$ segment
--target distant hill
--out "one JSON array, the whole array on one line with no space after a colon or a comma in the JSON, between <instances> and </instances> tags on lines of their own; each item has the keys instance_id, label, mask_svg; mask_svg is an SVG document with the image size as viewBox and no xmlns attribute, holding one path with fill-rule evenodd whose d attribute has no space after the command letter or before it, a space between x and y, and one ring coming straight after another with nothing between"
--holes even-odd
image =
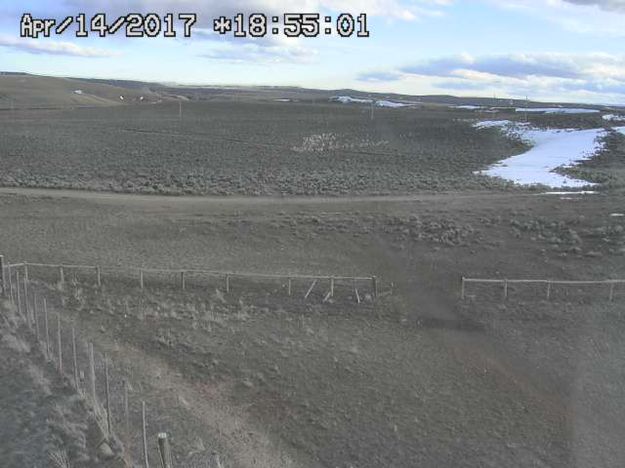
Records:
<instances>
[{"instance_id":1,"label":"distant hill","mask_svg":"<svg viewBox=\"0 0 625 468\"><path fill-rule=\"evenodd\" d=\"M322 103L328 101L337 96L349 96L353 98L383 100L432 106L525 107L541 107L557 105L573 105L569 103L549 103L516 99L473 97L461 97L446 95L411 95L392 93L371 93L350 89L325 90L280 86L191 86L128 80L72 78L63 78L33 75L19 72L0 72L0 110L14 108L57 108L83 106L104 106L156 102L163 100L218 101L231 100L268 101L285 100ZM583 106L585 107L606 110L606 106Z\"/></svg>"},{"instance_id":2,"label":"distant hill","mask_svg":"<svg viewBox=\"0 0 625 468\"><path fill-rule=\"evenodd\" d=\"M61 78L6 72L0 72L0 109L21 108L58 108L84 106L102 106L121 105L136 102L155 102L160 100L160 95L143 86L133 88L117 86L108 83L67 78Z\"/></svg>"}]
</instances>

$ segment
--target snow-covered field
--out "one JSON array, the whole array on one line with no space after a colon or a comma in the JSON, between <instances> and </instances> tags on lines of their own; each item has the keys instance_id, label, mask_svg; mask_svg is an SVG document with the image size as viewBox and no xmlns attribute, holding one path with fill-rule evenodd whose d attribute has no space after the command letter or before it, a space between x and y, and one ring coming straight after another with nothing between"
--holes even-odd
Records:
<instances>
[{"instance_id":1,"label":"snow-covered field","mask_svg":"<svg viewBox=\"0 0 625 468\"><path fill-rule=\"evenodd\" d=\"M601 111L595 109L579 108L563 108L557 107L555 108L516 108L515 111L518 112L539 113L552 114L574 114L593 113L597 113Z\"/></svg>"},{"instance_id":2,"label":"snow-covered field","mask_svg":"<svg viewBox=\"0 0 625 468\"><path fill-rule=\"evenodd\" d=\"M540 184L554 188L573 188L594 185L588 182L552 172L555 168L574 165L579 161L591 158L604 147L601 139L607 132L603 129L576 130L572 129L543 129L533 128L525 124L518 124L508 121L486 121L475 124L475 128L489 128L498 127L508 135L518 137L534 146L529 151L506 159L495 164L489 168L477 173L485 175L502 178L523 185L531 185Z\"/></svg>"}]
</instances>

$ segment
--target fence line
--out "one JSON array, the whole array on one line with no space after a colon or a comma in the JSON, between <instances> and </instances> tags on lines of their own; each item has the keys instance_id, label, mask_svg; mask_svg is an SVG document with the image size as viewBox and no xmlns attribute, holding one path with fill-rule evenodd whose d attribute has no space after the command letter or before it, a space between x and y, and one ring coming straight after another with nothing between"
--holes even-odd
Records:
<instances>
[{"instance_id":1,"label":"fence line","mask_svg":"<svg viewBox=\"0 0 625 468\"><path fill-rule=\"evenodd\" d=\"M494 284L499 284L503 285L503 298L508 299L508 286L514 284L536 284L545 285L546 289L545 294L547 300L551 299L552 291L552 287L560 285L565 286L604 285L609 287L609 292L608 297L609 301L613 301L615 289L617 285L625 284L625 279L588 280L563 280L541 279L498 279L476 278L471 278L461 277L461 289L460 296L463 301L466 296L466 292L467 284L471 283Z\"/></svg>"},{"instance_id":2,"label":"fence line","mask_svg":"<svg viewBox=\"0 0 625 468\"><path fill-rule=\"evenodd\" d=\"M10 284L11 270L21 269L24 276L28 279L29 267L36 268L46 268L58 270L59 282L64 283L67 270L79 270L93 272L97 285L101 286L103 282L102 273L125 273L137 277L137 283L143 290L145 286L144 274L166 274L179 276L181 289L186 290L186 275L202 275L214 278L223 278L226 292L229 293L231 289L231 280L236 278L247 279L284 280L288 285L288 296L292 295L292 280L303 280L316 282L327 281L329 285L329 298L334 296L335 283L347 284L354 289L354 295L358 298L357 302L360 303L360 297L356 284L365 282L368 284L372 299L378 297L378 278L374 276L315 275L261 273L211 270L207 269L181 268L172 269L143 267L123 267L76 264L55 264L30 262L8 263L4 265L4 257L0 254L0 264L2 275L2 281L0 285L3 289L3 294L7 290L5 273L7 269ZM303 298L308 298L310 291Z\"/></svg>"},{"instance_id":3,"label":"fence line","mask_svg":"<svg viewBox=\"0 0 625 468\"><path fill-rule=\"evenodd\" d=\"M62 317L63 311L57 309L55 320L51 319L46 296L39 293L25 271L21 273L16 269L26 263L5 265L9 275L5 277L2 269L2 280L9 281L15 285L16 294L10 294L5 286L2 292L15 309L17 322L26 326L26 331L36 343L43 359L56 370L60 377L71 385L77 394L83 397L86 404L92 410L95 424L99 433L96 449L100 448L105 442L112 450L123 439L126 446L120 447L122 456L117 459L127 466L135 466L126 458L131 456L128 450L130 444L128 386L128 379L124 376L121 381L109 372L114 369L112 358L104 352L96 356L93 342L81 340L76 332L75 323ZM149 468L150 457L168 462L171 468L171 451L167 434L159 431L150 447L158 453L150 453L148 446L146 414L146 405L143 395L137 394L136 404L140 402L142 411L141 426L136 432L142 435L141 457L145 468ZM123 408L118 414L114 414L113 396L118 396L120 384L114 389L112 385L114 381L121 383ZM121 440L113 429L114 415L119 423L119 427L125 428L124 436ZM104 381L96 376L96 366L104 369ZM99 397L98 393L102 394L102 385L104 385L104 399ZM88 368L88 376L84 374ZM39 317L43 314L43 320ZM111 456L115 456L111 450Z\"/></svg>"}]
</instances>

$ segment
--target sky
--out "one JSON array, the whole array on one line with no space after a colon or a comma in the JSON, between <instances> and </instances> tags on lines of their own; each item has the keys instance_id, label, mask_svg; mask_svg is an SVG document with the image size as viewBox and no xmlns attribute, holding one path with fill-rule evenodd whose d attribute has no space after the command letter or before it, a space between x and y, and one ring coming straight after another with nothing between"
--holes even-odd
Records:
<instances>
[{"instance_id":1,"label":"sky","mask_svg":"<svg viewBox=\"0 0 625 468\"><path fill-rule=\"evenodd\" d=\"M326 89L352 88L364 91L409 94L445 94L591 103L625 105L625 0L286 0L235 0L227 2L216 0L4 0L0 5L0 70L59 76L129 79L183 84L296 86ZM182 23L173 23L178 37L126 38L124 29L102 38L92 31L88 37L76 37L74 23L63 34L33 39L20 37L20 21L25 12L38 19L60 20L85 12L88 21L95 13L106 13L108 22L128 13L196 13L198 18L188 39L182 36ZM232 32L221 36L213 31L214 20L223 15L231 19L236 13L264 13L269 17L286 13L316 13L336 19L340 13L367 14L369 37L339 37L336 32L318 37L287 38L278 23L280 33L262 38L234 37Z\"/></svg>"}]
</instances>

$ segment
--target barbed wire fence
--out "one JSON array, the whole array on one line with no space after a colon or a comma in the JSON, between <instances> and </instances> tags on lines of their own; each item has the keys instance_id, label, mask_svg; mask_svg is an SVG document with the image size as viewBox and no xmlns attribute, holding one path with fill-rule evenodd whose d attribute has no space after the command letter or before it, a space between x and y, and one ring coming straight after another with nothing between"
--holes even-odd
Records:
<instances>
[{"instance_id":1,"label":"barbed wire fence","mask_svg":"<svg viewBox=\"0 0 625 468\"><path fill-rule=\"evenodd\" d=\"M45 361L55 368L60 377L79 395L93 415L96 429L96 447L103 456L116 458L127 467L136 466L134 461L139 461L146 468L157 466L164 468L174 468L169 432L162 430L159 414L149 408L141 391L141 385L133 383L130 377L119 370L124 366L116 366L110 355L93 340L85 339L77 332L76 324L63 313L63 309L32 281L23 265L4 265L4 258L0 255L0 263L2 295L15 308L17 320L26 326L28 332L35 341ZM222 467L220 459L216 454L213 466Z\"/></svg>"},{"instance_id":2,"label":"barbed wire fence","mask_svg":"<svg viewBox=\"0 0 625 468\"><path fill-rule=\"evenodd\" d=\"M589 286L593 287L594 295L605 298L611 303L620 296L620 290L625 283L625 279L591 280L563 280L541 279L503 279L471 278L461 277L460 295L461 301L477 295L470 295L468 289L470 284L496 286L500 287L501 300L506 301L510 299L513 287L525 286L530 289L533 298L541 298L549 301L557 299L558 295L565 296L564 292L557 289L576 287L577 288Z\"/></svg>"},{"instance_id":3,"label":"barbed wire fence","mask_svg":"<svg viewBox=\"0 0 625 468\"><path fill-rule=\"evenodd\" d=\"M340 295L358 303L393 293L391 289L380 294L377 276L353 276L289 275L230 272L199 269L172 269L103 267L96 265L54 264L23 262L11 264L0 254L0 285L3 295L15 308L18 317L34 338L45 360L56 369L61 378L76 391L93 414L98 433L97 449L111 455L124 454L119 461L131 467L133 461L140 461L147 468L156 461L161 468L173 468L172 450L170 444L171 435L162 430L162 419L157 410L148 407L141 384L132 381L131 372L127 372L95 340L85 339L77 329L75 319L65 313L63 301L49 295L54 291L62 290L67 281L84 280L101 287L107 282L122 281L141 291L151 286L172 285L182 291L213 286L229 294L235 289L253 289L256 281L265 282L260 286L267 291L267 282L279 283L277 290L288 297L299 298L305 301L318 300L325 302ZM219 455L215 453L212 466L222 467Z\"/></svg>"}]
</instances>

